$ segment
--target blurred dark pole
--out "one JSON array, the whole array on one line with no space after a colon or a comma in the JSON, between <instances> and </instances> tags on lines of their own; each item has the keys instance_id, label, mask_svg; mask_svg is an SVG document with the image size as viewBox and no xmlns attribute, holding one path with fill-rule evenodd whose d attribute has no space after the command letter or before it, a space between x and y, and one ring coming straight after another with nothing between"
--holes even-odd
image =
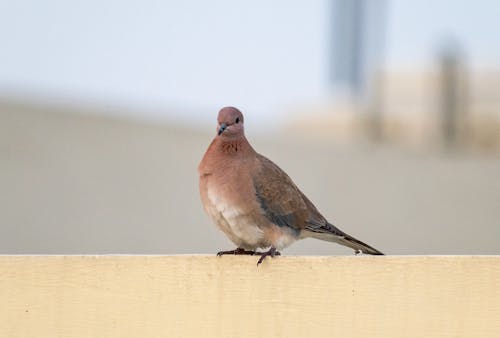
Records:
<instances>
[{"instance_id":1,"label":"blurred dark pole","mask_svg":"<svg viewBox=\"0 0 500 338\"><path fill-rule=\"evenodd\" d=\"M439 56L440 72L440 98L441 130L444 144L448 149L457 146L460 140L461 134L461 123L463 123L465 112L465 83L464 68L462 54L458 45L450 40L445 43L441 49Z\"/></svg>"},{"instance_id":2,"label":"blurred dark pole","mask_svg":"<svg viewBox=\"0 0 500 338\"><path fill-rule=\"evenodd\" d=\"M361 116L361 120L366 124L366 132L372 140L381 140L383 135L382 129L383 93L384 85L382 68L386 26L387 0L372 1L366 0L333 0L332 4L331 49L331 65L330 76L334 97L351 100L357 112L365 111L367 115Z\"/></svg>"},{"instance_id":3,"label":"blurred dark pole","mask_svg":"<svg viewBox=\"0 0 500 338\"><path fill-rule=\"evenodd\" d=\"M369 94L369 87L372 83L372 78L380 64L384 37L386 4L385 0L370 1L366 0L333 0L332 4L331 47L331 61L330 78L335 90L344 91L357 100L365 100Z\"/></svg>"},{"instance_id":4,"label":"blurred dark pole","mask_svg":"<svg viewBox=\"0 0 500 338\"><path fill-rule=\"evenodd\" d=\"M351 95L357 96L361 94L361 67L363 48L363 17L364 9L366 5L365 0L333 0L333 22L332 26L333 44L332 67L332 81L336 84L344 85Z\"/></svg>"}]
</instances>

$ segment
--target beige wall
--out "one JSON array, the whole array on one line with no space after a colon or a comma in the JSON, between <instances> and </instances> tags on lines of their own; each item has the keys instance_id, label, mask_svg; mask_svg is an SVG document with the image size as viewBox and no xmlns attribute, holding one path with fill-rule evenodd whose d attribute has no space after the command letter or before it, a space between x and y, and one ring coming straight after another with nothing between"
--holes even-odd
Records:
<instances>
[{"instance_id":1,"label":"beige wall","mask_svg":"<svg viewBox=\"0 0 500 338\"><path fill-rule=\"evenodd\" d=\"M165 124L149 124L80 114L61 108L0 105L0 253L88 254L117 253L169 254L174 253L214 253L219 250L232 248L232 244L211 223L203 213L198 195L196 167L213 135L214 125L206 125L206 130ZM330 221L349 233L388 254L500 254L500 207L500 159L497 155L461 152L445 153L435 150L427 152L406 152L402 149L357 143L341 145L313 138L317 130L304 127L294 133L261 134L249 115L247 126L247 136L258 151L271 158L288 173ZM283 254L352 255L352 251L331 243L306 240L290 246Z\"/></svg>"},{"instance_id":2,"label":"beige wall","mask_svg":"<svg viewBox=\"0 0 500 338\"><path fill-rule=\"evenodd\" d=\"M256 257L171 256L99 257L5 257L0 257L0 336L12 338L97 337L382 337L497 337L500 330L500 257L277 257L256 267Z\"/></svg>"}]
</instances>

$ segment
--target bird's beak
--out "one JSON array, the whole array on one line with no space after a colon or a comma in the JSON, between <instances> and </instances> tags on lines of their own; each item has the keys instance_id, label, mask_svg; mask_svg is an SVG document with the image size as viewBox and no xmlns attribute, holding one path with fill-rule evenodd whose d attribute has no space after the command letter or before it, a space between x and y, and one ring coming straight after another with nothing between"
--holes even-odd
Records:
<instances>
[{"instance_id":1,"label":"bird's beak","mask_svg":"<svg viewBox=\"0 0 500 338\"><path fill-rule=\"evenodd\" d=\"M222 125L221 123L218 131L218 135L221 135L223 131L227 128L227 124L226 123L222 123Z\"/></svg>"}]
</instances>

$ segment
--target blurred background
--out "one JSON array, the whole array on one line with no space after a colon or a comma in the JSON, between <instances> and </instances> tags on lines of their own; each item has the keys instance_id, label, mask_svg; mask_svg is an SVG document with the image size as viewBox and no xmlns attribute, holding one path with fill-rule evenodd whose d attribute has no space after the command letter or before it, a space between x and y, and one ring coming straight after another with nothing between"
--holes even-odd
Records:
<instances>
[{"instance_id":1,"label":"blurred background","mask_svg":"<svg viewBox=\"0 0 500 338\"><path fill-rule=\"evenodd\" d=\"M0 1L0 254L143 254L212 253L234 247L203 213L198 193L197 166L215 132L217 110L224 106L233 105L245 112L247 137L257 150L281 166L330 221L352 235L389 254L500 254L500 20L500 3L493 0L399 1L395 0L241 1L96 1ZM352 250L317 240L303 240L286 249L284 254L352 254Z\"/></svg>"}]
</instances>

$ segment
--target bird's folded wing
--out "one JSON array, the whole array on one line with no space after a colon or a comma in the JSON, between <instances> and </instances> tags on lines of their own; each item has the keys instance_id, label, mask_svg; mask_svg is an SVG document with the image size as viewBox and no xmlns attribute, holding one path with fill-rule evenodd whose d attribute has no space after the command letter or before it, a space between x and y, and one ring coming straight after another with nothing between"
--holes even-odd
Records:
<instances>
[{"instance_id":1,"label":"bird's folded wing","mask_svg":"<svg viewBox=\"0 0 500 338\"><path fill-rule=\"evenodd\" d=\"M256 195L257 199L264 214L270 221L279 226L287 226L295 230L299 231L313 224L321 225L326 224L326 221L307 198L303 194L284 171L283 171L271 161L263 156L259 155L257 159L259 160L259 168L253 178Z\"/></svg>"}]
</instances>

